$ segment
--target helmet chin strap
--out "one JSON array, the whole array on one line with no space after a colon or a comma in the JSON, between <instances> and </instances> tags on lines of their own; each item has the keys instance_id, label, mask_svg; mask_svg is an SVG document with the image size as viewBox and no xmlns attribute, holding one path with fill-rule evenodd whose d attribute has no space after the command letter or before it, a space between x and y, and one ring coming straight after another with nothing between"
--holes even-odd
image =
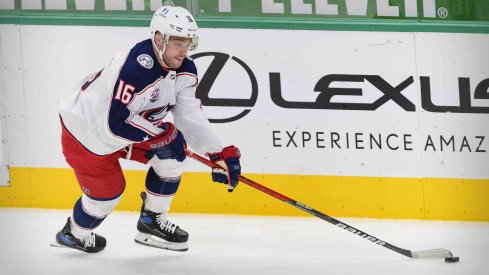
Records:
<instances>
[{"instance_id":1,"label":"helmet chin strap","mask_svg":"<svg viewBox=\"0 0 489 275\"><path fill-rule=\"evenodd\" d=\"M164 62L163 55L166 49L166 44L167 43L163 42L163 46L162 50L159 50L156 44L155 45L154 37L152 40L153 45L156 50L158 54L158 56L161 61L165 67L170 68L170 66L169 66Z\"/></svg>"}]
</instances>

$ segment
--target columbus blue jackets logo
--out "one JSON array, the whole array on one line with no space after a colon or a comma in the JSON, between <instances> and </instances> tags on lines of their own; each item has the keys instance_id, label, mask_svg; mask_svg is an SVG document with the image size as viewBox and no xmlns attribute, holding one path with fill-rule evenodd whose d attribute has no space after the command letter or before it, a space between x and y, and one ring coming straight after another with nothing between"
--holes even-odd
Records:
<instances>
[{"instance_id":1,"label":"columbus blue jackets logo","mask_svg":"<svg viewBox=\"0 0 489 275\"><path fill-rule=\"evenodd\" d=\"M153 59L148 55L146 54L142 54L137 57L137 60L141 66L145 67L147 69L151 69L153 67L154 63Z\"/></svg>"},{"instance_id":2,"label":"columbus blue jackets logo","mask_svg":"<svg viewBox=\"0 0 489 275\"><path fill-rule=\"evenodd\" d=\"M90 194L90 190L84 186L81 187L83 192L88 195Z\"/></svg>"},{"instance_id":3,"label":"columbus blue jackets logo","mask_svg":"<svg viewBox=\"0 0 489 275\"><path fill-rule=\"evenodd\" d=\"M163 119L167 114L172 109L173 105L167 104L168 105L164 106L147 110L143 111L138 114L146 120L153 123L159 123L161 119Z\"/></svg>"}]
</instances>

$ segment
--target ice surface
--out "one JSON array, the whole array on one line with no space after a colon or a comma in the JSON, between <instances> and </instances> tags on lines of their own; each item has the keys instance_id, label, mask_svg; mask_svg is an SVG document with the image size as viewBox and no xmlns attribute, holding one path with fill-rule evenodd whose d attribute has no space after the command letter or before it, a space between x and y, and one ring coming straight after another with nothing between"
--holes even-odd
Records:
<instances>
[{"instance_id":1,"label":"ice surface","mask_svg":"<svg viewBox=\"0 0 489 275\"><path fill-rule=\"evenodd\" d=\"M170 219L181 226L190 233L189 252L176 252L141 246L134 242L138 212L113 212L96 231L107 238L108 244L105 250L97 254L89 254L65 248L56 248L49 246L56 232L61 229L71 212L66 210L0 208L0 274L66 274L70 275L109 274L327 274L341 274L412 275L489 274L489 223L358 219L338 219L392 244L409 250L422 250L436 248L447 248L460 258L460 263L446 263L441 259L411 259L379 246L316 218L236 216L184 214L171 214Z\"/></svg>"}]
</instances>

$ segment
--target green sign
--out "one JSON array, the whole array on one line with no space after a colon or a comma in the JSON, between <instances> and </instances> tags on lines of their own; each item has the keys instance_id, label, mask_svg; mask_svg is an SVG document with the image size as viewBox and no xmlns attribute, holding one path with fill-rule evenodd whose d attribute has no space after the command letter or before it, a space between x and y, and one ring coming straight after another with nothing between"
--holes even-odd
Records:
<instances>
[{"instance_id":1,"label":"green sign","mask_svg":"<svg viewBox=\"0 0 489 275\"><path fill-rule=\"evenodd\" d=\"M40 12L44 13L59 12L79 13L88 14L98 14L102 13L109 14L152 14L154 10L163 5L166 1L156 0L0 0L0 12L5 11L28 13L36 13ZM174 5L186 7L193 1L179 0L173 0Z\"/></svg>"},{"instance_id":2,"label":"green sign","mask_svg":"<svg viewBox=\"0 0 489 275\"><path fill-rule=\"evenodd\" d=\"M489 0L175 0L171 1L161 0L0 0L0 24L51 25L128 26L148 26L154 10L168 2L173 2L175 6L185 7L195 16L200 28L239 28L325 30L385 31L444 32L479 33L489 33Z\"/></svg>"},{"instance_id":3,"label":"green sign","mask_svg":"<svg viewBox=\"0 0 489 275\"><path fill-rule=\"evenodd\" d=\"M396 19L437 20L489 21L489 0L174 0L174 5L187 7L197 16L246 16L271 18L276 17L302 17L325 18ZM30 13L41 13L46 14L67 12L71 13L92 14L117 14L138 15L150 14L166 1L160 0L0 0L0 14L11 13L25 14Z\"/></svg>"},{"instance_id":4,"label":"green sign","mask_svg":"<svg viewBox=\"0 0 489 275\"><path fill-rule=\"evenodd\" d=\"M475 21L489 21L489 0L319 0L303 0L301 1L283 0L199 0L199 15L203 16L207 15L214 16L224 15L245 16L258 16L271 17L275 16L298 17L331 18L356 18L379 19L452 20Z\"/></svg>"}]
</instances>

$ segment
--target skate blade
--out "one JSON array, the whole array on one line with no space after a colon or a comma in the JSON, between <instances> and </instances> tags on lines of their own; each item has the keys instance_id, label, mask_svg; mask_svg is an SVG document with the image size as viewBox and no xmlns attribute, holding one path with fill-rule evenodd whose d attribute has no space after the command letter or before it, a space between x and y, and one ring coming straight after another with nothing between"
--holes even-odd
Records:
<instances>
[{"instance_id":1,"label":"skate blade","mask_svg":"<svg viewBox=\"0 0 489 275\"><path fill-rule=\"evenodd\" d=\"M64 248L68 248L68 247L63 245L59 243L55 240L51 242L50 245L50 246L55 247Z\"/></svg>"},{"instance_id":2,"label":"skate blade","mask_svg":"<svg viewBox=\"0 0 489 275\"><path fill-rule=\"evenodd\" d=\"M187 242L183 243L178 243L168 242L166 241L151 235L139 232L136 236L135 238L135 242L141 245L157 248L175 251L178 251L183 252L188 250L188 244Z\"/></svg>"}]
</instances>

